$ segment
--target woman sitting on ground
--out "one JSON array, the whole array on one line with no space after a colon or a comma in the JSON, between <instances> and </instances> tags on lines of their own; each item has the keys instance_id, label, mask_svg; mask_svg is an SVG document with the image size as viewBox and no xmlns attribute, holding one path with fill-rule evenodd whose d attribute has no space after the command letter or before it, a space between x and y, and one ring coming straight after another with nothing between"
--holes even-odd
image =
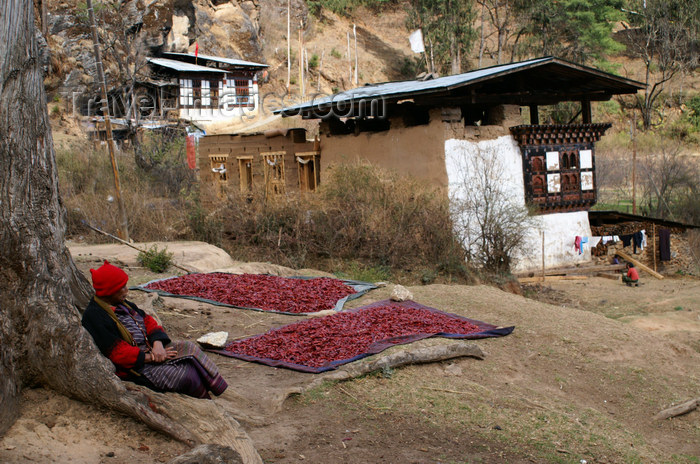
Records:
<instances>
[{"instance_id":1,"label":"woman sitting on ground","mask_svg":"<svg viewBox=\"0 0 700 464\"><path fill-rule=\"evenodd\" d=\"M116 365L116 373L119 377L161 392L169 391L181 393L199 398L210 398L209 391L217 396L223 393L227 387L216 366L195 343L185 341L171 342L170 338L154 318L148 315L133 303L126 300L128 276L123 270L106 262L97 269L90 269L96 294L87 307L81 323L92 336L101 352Z\"/></svg>"}]
</instances>

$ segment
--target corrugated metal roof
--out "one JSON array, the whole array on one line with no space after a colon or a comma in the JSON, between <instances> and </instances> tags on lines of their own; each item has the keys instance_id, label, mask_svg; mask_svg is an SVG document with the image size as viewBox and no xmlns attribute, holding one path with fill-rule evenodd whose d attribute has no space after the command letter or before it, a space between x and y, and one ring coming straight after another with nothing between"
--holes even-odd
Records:
<instances>
[{"instance_id":1,"label":"corrugated metal roof","mask_svg":"<svg viewBox=\"0 0 700 464\"><path fill-rule=\"evenodd\" d=\"M207 55L202 54L198 54L198 59L209 60L236 66L261 67L268 67L268 65L264 64L241 60ZM185 53L169 52L165 52L161 55L165 56L180 57L184 57L191 58L192 60L196 59L194 54Z\"/></svg>"},{"instance_id":2,"label":"corrugated metal roof","mask_svg":"<svg viewBox=\"0 0 700 464\"><path fill-rule=\"evenodd\" d=\"M212 73L225 74L227 71L218 69L186 63L181 61L162 58L148 58L149 62L163 67L183 72L208 72Z\"/></svg>"},{"instance_id":3,"label":"corrugated metal roof","mask_svg":"<svg viewBox=\"0 0 700 464\"><path fill-rule=\"evenodd\" d=\"M327 109L333 106L341 106L352 101L367 100L375 98L387 98L393 100L440 93L445 94L454 89L484 81L500 76L552 63L577 72L581 72L591 75L610 83L610 87L624 87L628 90L639 88L643 88L643 84L594 69L571 63L552 57L545 57L531 60L486 68L456 75L447 76L425 81L404 81L375 84L353 89L273 111L278 114L293 115L312 108Z\"/></svg>"}]
</instances>

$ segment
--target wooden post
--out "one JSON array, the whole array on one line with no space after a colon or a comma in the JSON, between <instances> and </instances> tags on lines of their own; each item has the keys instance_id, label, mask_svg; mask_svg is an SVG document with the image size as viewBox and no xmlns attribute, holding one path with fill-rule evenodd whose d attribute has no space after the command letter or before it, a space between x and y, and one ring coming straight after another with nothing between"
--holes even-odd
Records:
<instances>
[{"instance_id":1,"label":"wooden post","mask_svg":"<svg viewBox=\"0 0 700 464\"><path fill-rule=\"evenodd\" d=\"M119 173L114 152L114 145L109 110L109 105L106 84L99 43L99 39L92 1L93 0L87 0L87 5L88 13L91 24L98 82L101 88L102 108L105 124L106 140L113 170L115 189L115 193L121 219L121 224L118 230L118 235L124 240L128 241L129 239L127 215L121 196Z\"/></svg>"},{"instance_id":2,"label":"wooden post","mask_svg":"<svg viewBox=\"0 0 700 464\"><path fill-rule=\"evenodd\" d=\"M581 101L582 117L582 122L585 124L591 124L592 122L592 118L591 101L588 99L586 99Z\"/></svg>"},{"instance_id":3,"label":"wooden post","mask_svg":"<svg viewBox=\"0 0 700 464\"><path fill-rule=\"evenodd\" d=\"M349 82L352 83L353 81L353 73L351 57L350 38L349 30L347 33L347 55L349 70Z\"/></svg>"},{"instance_id":4,"label":"wooden post","mask_svg":"<svg viewBox=\"0 0 700 464\"><path fill-rule=\"evenodd\" d=\"M304 22L300 21L299 38L299 79L300 93L303 98L304 96L304 87L303 64L303 23Z\"/></svg>"},{"instance_id":5,"label":"wooden post","mask_svg":"<svg viewBox=\"0 0 700 464\"><path fill-rule=\"evenodd\" d=\"M358 62L357 45L357 41L356 26L357 25L353 24L354 45L355 51L355 66L354 75L355 85L359 85L358 68Z\"/></svg>"},{"instance_id":6,"label":"wooden post","mask_svg":"<svg viewBox=\"0 0 700 464\"><path fill-rule=\"evenodd\" d=\"M288 0L287 7L287 53L287 80L286 84L287 92L288 94L290 92L291 72L291 36L290 38L291 30L291 23L290 4L291 0Z\"/></svg>"},{"instance_id":7,"label":"wooden post","mask_svg":"<svg viewBox=\"0 0 700 464\"><path fill-rule=\"evenodd\" d=\"M542 280L544 283L545 279L545 233L546 232L542 231Z\"/></svg>"},{"instance_id":8,"label":"wooden post","mask_svg":"<svg viewBox=\"0 0 700 464\"><path fill-rule=\"evenodd\" d=\"M653 261L654 271L657 271L656 249L655 226L655 223L652 223L652 235L651 239L652 241L653 257Z\"/></svg>"},{"instance_id":9,"label":"wooden post","mask_svg":"<svg viewBox=\"0 0 700 464\"><path fill-rule=\"evenodd\" d=\"M530 124L533 125L539 125L539 119L538 106L536 105L531 105L529 106L530 112Z\"/></svg>"},{"instance_id":10,"label":"wooden post","mask_svg":"<svg viewBox=\"0 0 700 464\"><path fill-rule=\"evenodd\" d=\"M632 146L633 154L632 177L632 213L636 215L636 144L635 135L636 117L634 117L632 122L631 131Z\"/></svg>"}]
</instances>

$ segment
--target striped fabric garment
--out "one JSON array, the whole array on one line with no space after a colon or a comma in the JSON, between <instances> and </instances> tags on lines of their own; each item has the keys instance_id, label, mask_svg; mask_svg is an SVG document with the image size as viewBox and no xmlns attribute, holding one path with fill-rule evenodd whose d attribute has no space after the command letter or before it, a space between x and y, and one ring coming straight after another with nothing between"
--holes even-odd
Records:
<instances>
[{"instance_id":1,"label":"striped fabric garment","mask_svg":"<svg viewBox=\"0 0 700 464\"><path fill-rule=\"evenodd\" d=\"M177 358L158 364L151 363L145 364L138 372L145 377L159 390L177 392L200 398L209 398L208 391L218 396L227 388L226 382L220 375L216 366L196 344L186 341L177 341L168 345L176 348L178 353ZM137 313L119 304L115 309L116 316L133 336L135 342L141 350L147 351L146 334L143 318Z\"/></svg>"}]
</instances>

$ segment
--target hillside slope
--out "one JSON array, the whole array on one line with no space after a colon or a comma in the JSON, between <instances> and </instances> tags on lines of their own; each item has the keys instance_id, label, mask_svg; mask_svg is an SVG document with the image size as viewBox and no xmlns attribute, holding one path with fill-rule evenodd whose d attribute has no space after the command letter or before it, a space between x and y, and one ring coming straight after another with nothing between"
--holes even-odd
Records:
<instances>
[{"instance_id":1,"label":"hillside slope","mask_svg":"<svg viewBox=\"0 0 700 464\"><path fill-rule=\"evenodd\" d=\"M700 366L696 336L700 331L700 282L694 278L648 281L642 287L628 288L608 279L596 278L560 286L547 292L552 305L484 286L432 285L411 287L415 302L498 325L515 325L515 331L507 337L474 341L488 353L484 360L465 358L398 369L306 391L318 376L213 355L231 388L216 402L242 422L266 463L288 463L449 462L518 463L525 462L694 463L700 455L700 433L697 410L671 420L653 421L654 414L672 404L698 397ZM100 462L137 464L167 461L185 448L131 420L39 389L26 391L23 416L0 442L0 462ZM129 298L144 308L156 307L166 329L174 338L194 340L205 332L226 330L232 340L298 321L299 317L219 307L189 300L166 298L158 302L142 292L131 291ZM660 331L638 322L648 312L657 318L677 319L680 304L686 323ZM83 273L107 257L119 264L119 255L100 255L96 250L74 257ZM597 308L624 304L626 312L640 315L630 324L597 313ZM352 302L353 307L388 298L391 284ZM141 268L128 268L133 286L157 277ZM416 344L455 343L435 337ZM394 346L394 352L411 346Z\"/></svg>"}]
</instances>

